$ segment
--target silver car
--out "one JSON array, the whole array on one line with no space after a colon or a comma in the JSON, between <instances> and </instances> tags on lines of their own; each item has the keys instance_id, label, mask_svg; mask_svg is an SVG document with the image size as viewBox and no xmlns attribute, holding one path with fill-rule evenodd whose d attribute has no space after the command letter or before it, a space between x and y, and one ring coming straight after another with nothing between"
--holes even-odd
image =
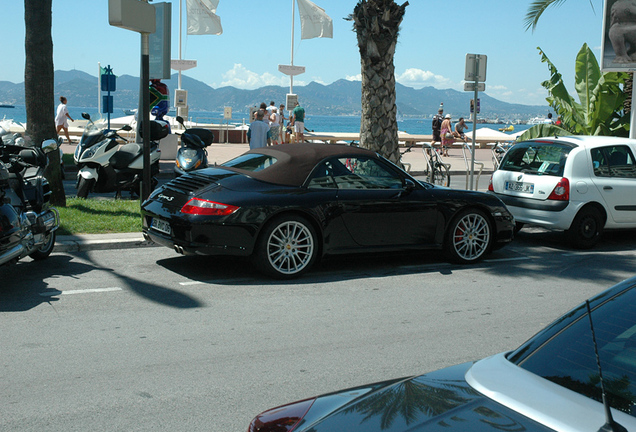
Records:
<instances>
[{"instance_id":1,"label":"silver car","mask_svg":"<svg viewBox=\"0 0 636 432\"><path fill-rule=\"evenodd\" d=\"M503 201L514 216L519 230L525 224L537 225L550 229L565 230L572 245L578 248L590 248L597 244L604 229L636 228L636 140L623 138L596 136L575 136L534 139L516 144L505 155L498 170L493 173L489 190Z\"/></svg>"}]
</instances>

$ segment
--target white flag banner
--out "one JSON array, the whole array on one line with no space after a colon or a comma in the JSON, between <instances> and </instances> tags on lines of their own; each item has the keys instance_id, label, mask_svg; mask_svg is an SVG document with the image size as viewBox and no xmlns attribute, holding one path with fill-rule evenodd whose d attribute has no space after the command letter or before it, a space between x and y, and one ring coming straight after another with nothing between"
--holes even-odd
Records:
<instances>
[{"instance_id":1,"label":"white flag banner","mask_svg":"<svg viewBox=\"0 0 636 432\"><path fill-rule=\"evenodd\" d=\"M219 1L220 0L186 0L187 18L187 35L219 35L223 33L220 17L215 14Z\"/></svg>"},{"instance_id":2,"label":"white flag banner","mask_svg":"<svg viewBox=\"0 0 636 432\"><path fill-rule=\"evenodd\" d=\"M300 15L301 25L301 39L309 39L319 37L333 38L333 24L332 20L325 12L325 10L308 0L297 0Z\"/></svg>"}]
</instances>

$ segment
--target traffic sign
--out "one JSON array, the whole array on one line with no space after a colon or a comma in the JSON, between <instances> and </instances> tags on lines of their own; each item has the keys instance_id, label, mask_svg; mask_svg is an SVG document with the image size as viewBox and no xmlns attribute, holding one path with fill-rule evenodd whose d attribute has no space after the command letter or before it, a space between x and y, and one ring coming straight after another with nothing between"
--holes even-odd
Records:
<instances>
[{"instance_id":1,"label":"traffic sign","mask_svg":"<svg viewBox=\"0 0 636 432\"><path fill-rule=\"evenodd\" d=\"M466 54L465 81L469 81L486 82L486 76L487 56L478 54Z\"/></svg>"},{"instance_id":2,"label":"traffic sign","mask_svg":"<svg viewBox=\"0 0 636 432\"><path fill-rule=\"evenodd\" d=\"M485 83L481 82L476 83L474 82L465 82L464 85L464 91L475 91L475 83L477 91L481 92L485 91Z\"/></svg>"}]
</instances>

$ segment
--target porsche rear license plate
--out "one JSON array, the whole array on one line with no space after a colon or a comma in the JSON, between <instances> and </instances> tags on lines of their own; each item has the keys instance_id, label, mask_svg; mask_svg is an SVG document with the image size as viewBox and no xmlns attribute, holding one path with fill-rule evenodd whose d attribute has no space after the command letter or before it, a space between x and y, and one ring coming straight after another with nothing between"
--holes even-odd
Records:
<instances>
[{"instance_id":1,"label":"porsche rear license plate","mask_svg":"<svg viewBox=\"0 0 636 432\"><path fill-rule=\"evenodd\" d=\"M165 221L160 219L154 218L153 217L151 224L151 228L168 235L172 234L171 233L171 228L168 222Z\"/></svg>"},{"instance_id":2,"label":"porsche rear license plate","mask_svg":"<svg viewBox=\"0 0 636 432\"><path fill-rule=\"evenodd\" d=\"M526 193L533 193L534 189L534 184L521 182L520 182L509 181L505 182L505 188L506 190L519 192Z\"/></svg>"}]
</instances>

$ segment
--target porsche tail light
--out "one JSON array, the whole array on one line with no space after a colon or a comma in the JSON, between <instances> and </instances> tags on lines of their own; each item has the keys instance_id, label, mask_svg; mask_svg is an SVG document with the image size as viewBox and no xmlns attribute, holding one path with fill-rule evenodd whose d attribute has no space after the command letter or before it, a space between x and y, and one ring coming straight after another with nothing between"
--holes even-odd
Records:
<instances>
[{"instance_id":1,"label":"porsche tail light","mask_svg":"<svg viewBox=\"0 0 636 432\"><path fill-rule=\"evenodd\" d=\"M182 207L181 212L185 214L200 215L226 216L231 214L238 210L240 207L197 198L192 198Z\"/></svg>"},{"instance_id":2,"label":"porsche tail light","mask_svg":"<svg viewBox=\"0 0 636 432\"><path fill-rule=\"evenodd\" d=\"M247 431L248 432L292 432L307 413L316 399L308 399L277 408L271 409L260 414L253 419Z\"/></svg>"},{"instance_id":3,"label":"porsche tail light","mask_svg":"<svg viewBox=\"0 0 636 432\"><path fill-rule=\"evenodd\" d=\"M549 196L547 200L569 201L570 184L568 179L564 177L557 184Z\"/></svg>"}]
</instances>

